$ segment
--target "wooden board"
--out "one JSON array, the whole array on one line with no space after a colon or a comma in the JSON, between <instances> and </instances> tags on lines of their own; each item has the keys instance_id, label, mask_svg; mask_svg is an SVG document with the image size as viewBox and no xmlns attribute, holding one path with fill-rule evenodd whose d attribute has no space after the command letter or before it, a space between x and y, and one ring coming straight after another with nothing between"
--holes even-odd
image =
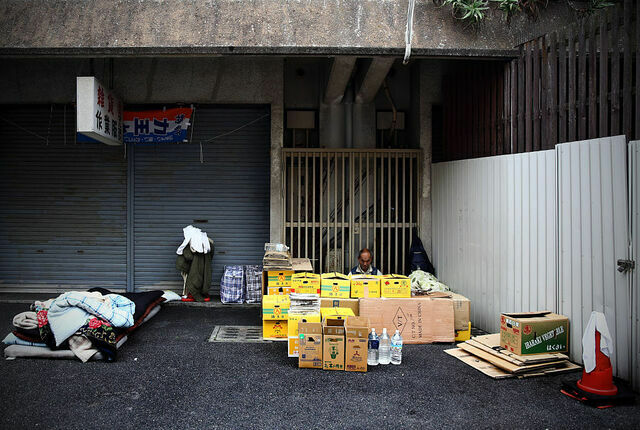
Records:
<instances>
[{"instance_id":1,"label":"wooden board","mask_svg":"<svg viewBox=\"0 0 640 430\"><path fill-rule=\"evenodd\" d=\"M494 365L499 368L511 373L517 374L530 372L544 368L552 367L560 363L556 361L534 364L524 365L519 366L508 361L503 358L495 356L480 349L466 343L460 343L458 347Z\"/></svg>"},{"instance_id":2,"label":"wooden board","mask_svg":"<svg viewBox=\"0 0 640 430\"><path fill-rule=\"evenodd\" d=\"M512 378L516 375L511 374L500 369L491 364L472 355L459 348L454 348L452 349L444 350L444 352L458 359L477 370L494 379L503 379Z\"/></svg>"},{"instance_id":3,"label":"wooden board","mask_svg":"<svg viewBox=\"0 0 640 430\"><path fill-rule=\"evenodd\" d=\"M557 360L568 360L567 356L561 353L555 353L539 354L527 356L522 356L503 349L498 351L501 355L507 356L520 362L526 364L531 364L540 363ZM498 333L474 337L471 339L487 347L492 349L500 346L500 334Z\"/></svg>"}]
</instances>

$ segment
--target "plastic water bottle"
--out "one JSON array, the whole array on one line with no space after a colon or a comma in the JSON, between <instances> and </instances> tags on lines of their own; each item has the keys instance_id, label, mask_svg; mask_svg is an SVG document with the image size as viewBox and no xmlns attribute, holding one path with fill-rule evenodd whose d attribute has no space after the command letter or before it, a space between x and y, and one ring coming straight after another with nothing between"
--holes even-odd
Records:
<instances>
[{"instance_id":1,"label":"plastic water bottle","mask_svg":"<svg viewBox=\"0 0 640 430\"><path fill-rule=\"evenodd\" d=\"M401 364L402 356L402 352L403 340L398 330L397 329L391 339L391 364L397 365Z\"/></svg>"},{"instance_id":2,"label":"plastic water bottle","mask_svg":"<svg viewBox=\"0 0 640 430\"><path fill-rule=\"evenodd\" d=\"M371 366L375 366L379 364L379 338L376 333L373 327L368 339L368 351L367 364Z\"/></svg>"},{"instance_id":3,"label":"plastic water bottle","mask_svg":"<svg viewBox=\"0 0 640 430\"><path fill-rule=\"evenodd\" d=\"M379 363L383 365L389 364L391 361L391 341L388 335L386 327L384 328L381 336L380 335L379 348Z\"/></svg>"}]
</instances>

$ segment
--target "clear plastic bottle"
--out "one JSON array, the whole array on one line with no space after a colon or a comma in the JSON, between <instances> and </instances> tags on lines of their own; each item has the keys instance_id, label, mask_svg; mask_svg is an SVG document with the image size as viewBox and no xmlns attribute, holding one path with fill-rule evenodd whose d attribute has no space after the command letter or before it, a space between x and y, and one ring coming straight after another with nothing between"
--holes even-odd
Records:
<instances>
[{"instance_id":1,"label":"clear plastic bottle","mask_svg":"<svg viewBox=\"0 0 640 430\"><path fill-rule=\"evenodd\" d=\"M382 365L390 364L391 360L391 341L388 335L386 328L383 328L383 331L380 337L379 346L379 363Z\"/></svg>"},{"instance_id":2,"label":"clear plastic bottle","mask_svg":"<svg viewBox=\"0 0 640 430\"><path fill-rule=\"evenodd\" d=\"M401 364L402 354L403 340L398 330L397 329L391 339L391 364L397 365Z\"/></svg>"},{"instance_id":3,"label":"clear plastic bottle","mask_svg":"<svg viewBox=\"0 0 640 430\"><path fill-rule=\"evenodd\" d=\"M367 364L370 366L375 366L379 364L379 338L376 333L373 327L371 331L368 338L368 351Z\"/></svg>"}]
</instances>

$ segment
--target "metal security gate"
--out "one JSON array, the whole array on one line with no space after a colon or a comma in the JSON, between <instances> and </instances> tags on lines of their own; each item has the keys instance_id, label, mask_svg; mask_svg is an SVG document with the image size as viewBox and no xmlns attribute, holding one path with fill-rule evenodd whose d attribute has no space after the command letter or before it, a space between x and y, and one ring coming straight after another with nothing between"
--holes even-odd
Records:
<instances>
[{"instance_id":1,"label":"metal security gate","mask_svg":"<svg viewBox=\"0 0 640 430\"><path fill-rule=\"evenodd\" d=\"M43 292L52 293L98 286L123 291L126 287L126 166L123 148L94 143L75 144L75 110L70 106L41 106L0 107L0 227L0 292Z\"/></svg>"},{"instance_id":2,"label":"metal security gate","mask_svg":"<svg viewBox=\"0 0 640 430\"><path fill-rule=\"evenodd\" d=\"M419 150L293 149L283 149L285 168L283 188L285 193L283 222L285 233L285 241L291 248L292 256L310 258L317 273L331 271L346 272L355 264L359 250L366 247L373 251L373 264L384 273L405 273L407 262L405 258L412 238L412 231L419 223L418 199L420 183L418 179L421 171Z\"/></svg>"},{"instance_id":3,"label":"metal security gate","mask_svg":"<svg viewBox=\"0 0 640 430\"><path fill-rule=\"evenodd\" d=\"M137 291L164 287L182 291L182 280L175 268L176 250L183 239L182 229L189 224L205 230L214 243L212 290L218 290L224 265L261 264L264 243L269 241L270 157L270 130L269 107L218 107L198 108L193 119L192 144L135 144L129 175L133 180L134 197L132 203L134 233L133 256L133 282Z\"/></svg>"}]
</instances>

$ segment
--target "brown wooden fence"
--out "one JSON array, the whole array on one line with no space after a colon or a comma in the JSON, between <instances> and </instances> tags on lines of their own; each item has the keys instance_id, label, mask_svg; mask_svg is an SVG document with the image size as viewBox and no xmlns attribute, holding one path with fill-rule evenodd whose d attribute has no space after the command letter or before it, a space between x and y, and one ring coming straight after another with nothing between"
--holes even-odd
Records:
<instances>
[{"instance_id":1,"label":"brown wooden fence","mask_svg":"<svg viewBox=\"0 0 640 430\"><path fill-rule=\"evenodd\" d=\"M462 67L444 80L444 128L442 148L434 148L434 161L442 161L550 149L557 143L623 134L630 140L640 138L640 92L636 88L640 78L640 32L636 24L640 11L640 1L624 0L620 5L608 8L562 29L520 45L518 57L506 63L496 64L477 62Z\"/></svg>"}]
</instances>

